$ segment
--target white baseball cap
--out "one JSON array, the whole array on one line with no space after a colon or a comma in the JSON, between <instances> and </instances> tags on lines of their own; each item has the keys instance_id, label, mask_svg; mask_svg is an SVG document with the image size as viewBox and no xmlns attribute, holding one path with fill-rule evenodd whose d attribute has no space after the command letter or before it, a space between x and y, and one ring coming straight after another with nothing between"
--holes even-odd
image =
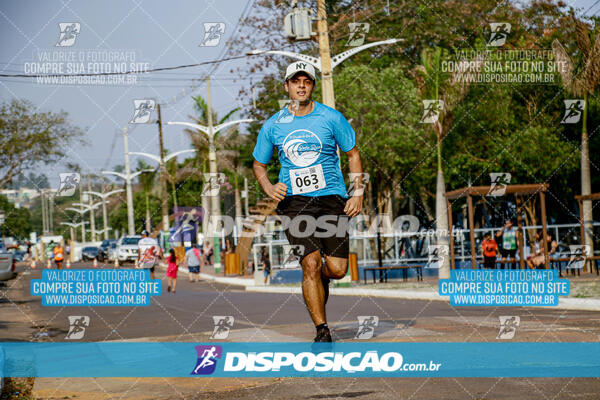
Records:
<instances>
[{"instance_id":1,"label":"white baseball cap","mask_svg":"<svg viewBox=\"0 0 600 400\"><path fill-rule=\"evenodd\" d=\"M297 61L287 66L285 77L285 81L291 78L298 73L303 72L307 74L313 81L316 81L316 74L315 69L312 65L307 62L303 61Z\"/></svg>"}]
</instances>

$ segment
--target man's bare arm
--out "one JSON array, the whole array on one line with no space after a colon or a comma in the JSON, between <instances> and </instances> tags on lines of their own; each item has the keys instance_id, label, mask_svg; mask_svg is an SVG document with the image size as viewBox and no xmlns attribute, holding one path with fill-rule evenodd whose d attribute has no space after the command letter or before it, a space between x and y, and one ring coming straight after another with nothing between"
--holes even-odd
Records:
<instances>
[{"instance_id":1,"label":"man's bare arm","mask_svg":"<svg viewBox=\"0 0 600 400\"><path fill-rule=\"evenodd\" d=\"M274 200L279 201L283 200L286 195L287 191L287 185L279 181L276 185L271 184L267 174L267 165L254 160L253 169L256 178L258 182L267 195Z\"/></svg>"},{"instance_id":2,"label":"man's bare arm","mask_svg":"<svg viewBox=\"0 0 600 400\"><path fill-rule=\"evenodd\" d=\"M345 154L348 156L350 174L351 172L353 179L353 184L354 190L352 196L347 200L344 212L351 217L358 215L362 212L362 208L364 188L364 183L362 177L363 172L360 154L356 146Z\"/></svg>"}]
</instances>

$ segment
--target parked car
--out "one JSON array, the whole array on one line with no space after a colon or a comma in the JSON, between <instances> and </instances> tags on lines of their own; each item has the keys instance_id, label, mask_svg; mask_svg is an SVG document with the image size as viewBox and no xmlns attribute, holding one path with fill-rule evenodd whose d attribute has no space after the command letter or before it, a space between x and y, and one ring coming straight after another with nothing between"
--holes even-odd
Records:
<instances>
[{"instance_id":1,"label":"parked car","mask_svg":"<svg viewBox=\"0 0 600 400\"><path fill-rule=\"evenodd\" d=\"M111 244L108 250L108 260L110 261L114 261L117 257L117 242L115 242Z\"/></svg>"},{"instance_id":2,"label":"parked car","mask_svg":"<svg viewBox=\"0 0 600 400\"><path fill-rule=\"evenodd\" d=\"M91 247L84 247L82 250L82 260L85 261L96 259L98 258L99 250L99 248L90 246Z\"/></svg>"},{"instance_id":3,"label":"parked car","mask_svg":"<svg viewBox=\"0 0 600 400\"><path fill-rule=\"evenodd\" d=\"M131 236L127 236L121 237L117 243L117 255L119 262L133 262L137 259L138 253L139 248L138 243L141 239L141 235L133 235Z\"/></svg>"},{"instance_id":4,"label":"parked car","mask_svg":"<svg viewBox=\"0 0 600 400\"><path fill-rule=\"evenodd\" d=\"M24 251L16 249L9 249L8 252L12 254L14 259L18 262L26 260L25 259L25 257L27 253Z\"/></svg>"},{"instance_id":5,"label":"parked car","mask_svg":"<svg viewBox=\"0 0 600 400\"><path fill-rule=\"evenodd\" d=\"M16 262L12 254L7 251L5 245L2 243L0 243L0 281L12 279L13 278L16 264Z\"/></svg>"},{"instance_id":6,"label":"parked car","mask_svg":"<svg viewBox=\"0 0 600 400\"><path fill-rule=\"evenodd\" d=\"M99 249L98 258L99 260L104 262L110 260L109 255L109 251L110 247L112 244L116 244L117 240L115 239L106 239L102 241L102 242L98 249Z\"/></svg>"}]
</instances>

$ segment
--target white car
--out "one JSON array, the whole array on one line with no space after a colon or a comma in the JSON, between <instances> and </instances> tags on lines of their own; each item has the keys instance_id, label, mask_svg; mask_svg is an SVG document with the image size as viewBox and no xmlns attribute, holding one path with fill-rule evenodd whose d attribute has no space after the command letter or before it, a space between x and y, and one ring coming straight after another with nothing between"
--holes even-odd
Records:
<instances>
[{"instance_id":1,"label":"white car","mask_svg":"<svg viewBox=\"0 0 600 400\"><path fill-rule=\"evenodd\" d=\"M132 236L125 236L120 238L117 243L116 252L119 262L129 262L127 261L135 262L138 256L138 252L139 248L138 243L141 239L141 235L134 235Z\"/></svg>"},{"instance_id":2,"label":"white car","mask_svg":"<svg viewBox=\"0 0 600 400\"><path fill-rule=\"evenodd\" d=\"M0 243L0 281L8 280L13 278L15 269L15 261L12 253L8 253L4 244Z\"/></svg>"}]
</instances>

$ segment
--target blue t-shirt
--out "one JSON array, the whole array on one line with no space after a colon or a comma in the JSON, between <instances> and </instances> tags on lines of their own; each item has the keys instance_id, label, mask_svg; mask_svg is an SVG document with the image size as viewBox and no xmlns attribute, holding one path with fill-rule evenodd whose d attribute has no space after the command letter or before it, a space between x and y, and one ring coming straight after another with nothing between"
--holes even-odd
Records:
<instances>
[{"instance_id":1,"label":"blue t-shirt","mask_svg":"<svg viewBox=\"0 0 600 400\"><path fill-rule=\"evenodd\" d=\"M293 195L290 177L290 171L321 165L325 182L325 187L306 193L301 194L307 196L322 196L336 194L347 198L347 192L342 173L339 166L339 159L337 155L337 145L344 152L348 152L355 147L356 142L355 133L350 124L340 112L315 101L314 108L310 114L303 116L293 116L289 111L287 106L267 120L259 133L253 156L259 163L268 164L272 156L274 147L276 147L281 165L279 176L279 181L285 183L288 188L287 195Z\"/></svg>"}]
</instances>

